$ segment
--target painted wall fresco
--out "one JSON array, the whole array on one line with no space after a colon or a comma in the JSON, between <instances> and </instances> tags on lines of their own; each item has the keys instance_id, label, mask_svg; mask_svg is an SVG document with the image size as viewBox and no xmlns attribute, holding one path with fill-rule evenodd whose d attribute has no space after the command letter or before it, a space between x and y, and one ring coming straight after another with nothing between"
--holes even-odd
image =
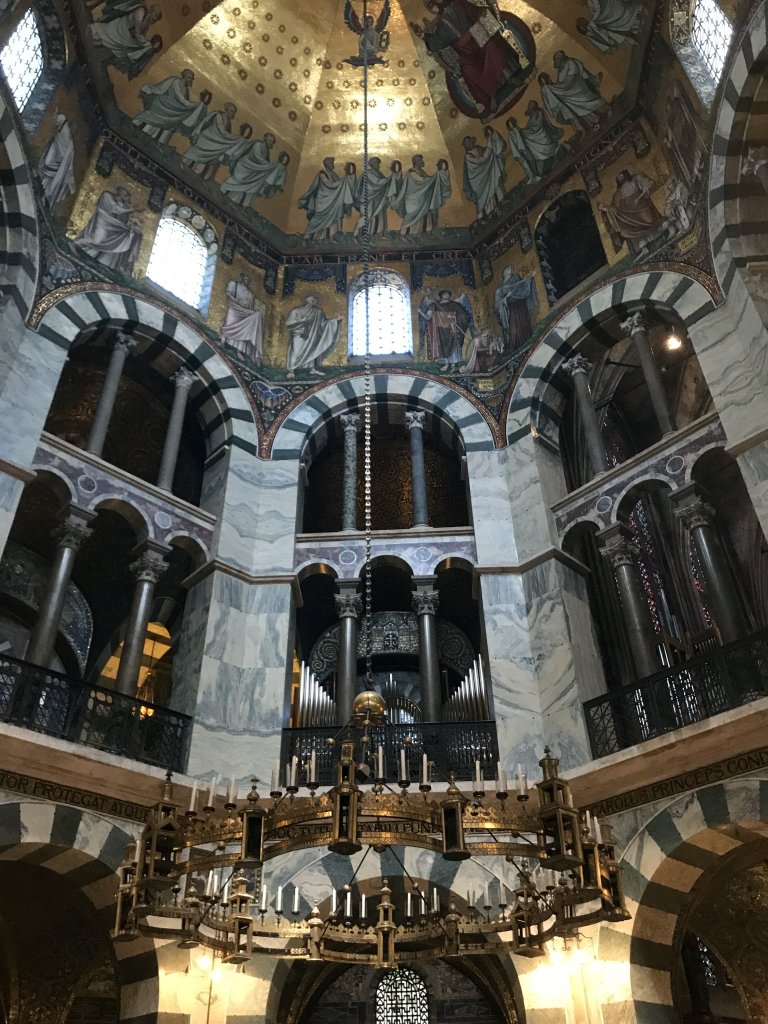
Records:
<instances>
[{"instance_id":1,"label":"painted wall fresco","mask_svg":"<svg viewBox=\"0 0 768 1024\"><path fill-rule=\"evenodd\" d=\"M461 244L512 211L521 198L631 106L651 18L642 0L591 0L585 10L563 2L445 0L428 6L421 0L372 0L368 25L362 25L359 0L335 0L325 6L302 0L289 12L275 0L225 0L215 5L181 4L170 9L136 0L109 0L87 4L79 13L81 30L107 106L122 132L152 157L158 156L182 180L231 205L256 230L284 250L350 250L359 240L362 203L361 53L370 55L370 162L374 245Z\"/></svg>"}]
</instances>

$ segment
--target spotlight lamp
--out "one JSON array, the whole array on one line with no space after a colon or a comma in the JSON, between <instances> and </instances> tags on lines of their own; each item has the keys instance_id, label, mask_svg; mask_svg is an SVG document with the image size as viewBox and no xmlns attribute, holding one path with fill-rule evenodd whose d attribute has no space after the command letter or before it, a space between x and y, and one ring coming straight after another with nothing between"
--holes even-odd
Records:
<instances>
[{"instance_id":1,"label":"spotlight lamp","mask_svg":"<svg viewBox=\"0 0 768 1024\"><path fill-rule=\"evenodd\" d=\"M542 956L544 944L557 936L568 940L596 921L628 919L610 827L573 806L568 782L558 776L558 761L546 749L535 810L518 766L517 798L510 801L503 769L492 787L476 775L471 796L460 791L452 775L439 793L433 790L430 764L423 765L419 792L411 792L408 771L395 788L380 776L380 753L350 737L340 743L334 787L320 793L311 762L287 764L284 790L273 776L271 796L260 797L256 780L240 806L233 785L221 807L214 787L199 814L193 801L185 813L174 800L170 776L137 845L129 847L121 868L114 937L127 940L138 935L178 939L180 947L206 946L230 963L241 963L255 955L393 967L424 958L495 953L502 945L523 956ZM421 847L451 862L501 857L509 866L508 878L483 870L483 890L462 895L414 880L401 862L404 893L395 894L388 880L358 882L357 875L368 853L389 848L398 861L397 846ZM288 879L270 892L263 873L265 863L313 847L348 856L366 851L349 863L349 882L320 900L308 898ZM368 751L369 764L357 760L356 745ZM357 780L366 775L374 781L363 785Z\"/></svg>"}]
</instances>

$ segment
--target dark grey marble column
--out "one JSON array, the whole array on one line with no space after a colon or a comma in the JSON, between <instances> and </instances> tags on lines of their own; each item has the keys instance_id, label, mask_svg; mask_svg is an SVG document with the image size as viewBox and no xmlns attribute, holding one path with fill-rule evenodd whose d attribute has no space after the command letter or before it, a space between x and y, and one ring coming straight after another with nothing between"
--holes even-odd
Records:
<instances>
[{"instance_id":1,"label":"dark grey marble column","mask_svg":"<svg viewBox=\"0 0 768 1024\"><path fill-rule=\"evenodd\" d=\"M86 450L96 455L101 456L114 406L117 393L125 362L129 352L133 350L137 344L137 339L119 332L115 340L94 419L86 446Z\"/></svg>"},{"instance_id":2,"label":"dark grey marble column","mask_svg":"<svg viewBox=\"0 0 768 1024\"><path fill-rule=\"evenodd\" d=\"M695 545L701 567L705 577L707 603L712 613L723 643L730 643L746 636L748 629L727 557L716 525L714 508L704 501L693 485L685 488L672 497L675 516L683 523Z\"/></svg>"},{"instance_id":3,"label":"dark grey marble column","mask_svg":"<svg viewBox=\"0 0 768 1024\"><path fill-rule=\"evenodd\" d=\"M175 385L174 397L166 434L158 478L158 487L172 492L173 481L180 445L186 407L190 390L196 379L196 375L188 369L181 367L172 378Z\"/></svg>"},{"instance_id":4,"label":"dark grey marble column","mask_svg":"<svg viewBox=\"0 0 768 1024\"><path fill-rule=\"evenodd\" d=\"M674 421L668 407L663 383L660 372L653 355L648 338L646 323L640 313L635 313L620 324L621 328L631 337L638 355L649 394L662 434L666 435L675 431Z\"/></svg>"},{"instance_id":5,"label":"dark grey marble column","mask_svg":"<svg viewBox=\"0 0 768 1024\"><path fill-rule=\"evenodd\" d=\"M410 435L411 470L413 509L413 526L429 526L425 470L423 432L425 417L424 411L410 411L405 413L405 422Z\"/></svg>"},{"instance_id":6,"label":"dark grey marble column","mask_svg":"<svg viewBox=\"0 0 768 1024\"><path fill-rule=\"evenodd\" d=\"M412 598L413 608L417 616L419 633L419 653L422 721L427 722L442 722L442 700L437 639L436 615L439 604L439 594L433 588L435 577L418 581L416 592Z\"/></svg>"},{"instance_id":7,"label":"dark grey marble column","mask_svg":"<svg viewBox=\"0 0 768 1024\"><path fill-rule=\"evenodd\" d=\"M641 679L654 674L663 668L658 653L658 641L648 605L643 593L637 570L637 548L627 539L621 526L612 526L599 535L602 541L601 553L611 567L617 583L627 635L637 678Z\"/></svg>"},{"instance_id":8,"label":"dark grey marble column","mask_svg":"<svg viewBox=\"0 0 768 1024\"><path fill-rule=\"evenodd\" d=\"M601 430L587 378L591 365L583 355L575 355L563 364L563 369L572 379L579 417L583 430L593 474L605 472L609 467Z\"/></svg>"},{"instance_id":9,"label":"dark grey marble column","mask_svg":"<svg viewBox=\"0 0 768 1024\"><path fill-rule=\"evenodd\" d=\"M60 624L68 587L77 552L81 544L92 532L89 522L94 518L93 513L72 509L61 525L52 532L57 544L45 593L41 602L25 656L27 661L45 667L49 666Z\"/></svg>"},{"instance_id":10,"label":"dark grey marble column","mask_svg":"<svg viewBox=\"0 0 768 1024\"><path fill-rule=\"evenodd\" d=\"M143 655L146 633L152 609L155 586L167 568L165 556L168 552L155 548L144 551L131 565L130 569L135 581L133 597L127 621L124 640L115 687L118 692L133 697L137 694L139 672Z\"/></svg>"},{"instance_id":11,"label":"dark grey marble column","mask_svg":"<svg viewBox=\"0 0 768 1024\"><path fill-rule=\"evenodd\" d=\"M357 458L357 437L360 427L360 415L349 413L340 416L340 420L344 433L344 465L343 488L343 518L342 529L354 531L356 527Z\"/></svg>"},{"instance_id":12,"label":"dark grey marble column","mask_svg":"<svg viewBox=\"0 0 768 1024\"><path fill-rule=\"evenodd\" d=\"M358 620L362 610L362 599L356 591L358 580L339 584L340 593L335 596L336 610L340 617L339 628L339 644L337 668L336 701L336 721L339 726L345 726L351 718L353 703L357 687Z\"/></svg>"}]
</instances>

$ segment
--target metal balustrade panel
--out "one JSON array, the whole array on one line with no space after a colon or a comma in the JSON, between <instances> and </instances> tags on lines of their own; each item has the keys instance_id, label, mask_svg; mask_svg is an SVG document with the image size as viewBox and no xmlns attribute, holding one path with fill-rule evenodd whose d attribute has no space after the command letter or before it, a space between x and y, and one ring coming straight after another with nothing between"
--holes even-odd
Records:
<instances>
[{"instance_id":1,"label":"metal balustrade panel","mask_svg":"<svg viewBox=\"0 0 768 1024\"><path fill-rule=\"evenodd\" d=\"M479 760L484 777L488 780L495 778L499 756L495 722L470 722L466 723L415 723L375 727L370 730L370 749L375 754L379 744L384 748L387 780L393 783L398 781L400 748L406 748L409 774L412 783L419 783L423 753L434 763L433 780L446 779L452 771L458 780L469 781L474 775L475 760ZM316 755L318 778L322 786L336 783L335 768L338 758L338 744L344 732L337 727L319 729L284 729L282 736L281 761L281 784L285 782L285 767L295 755L303 765L308 763L313 751ZM358 745L357 758L363 760L364 753Z\"/></svg>"},{"instance_id":2,"label":"metal balustrade panel","mask_svg":"<svg viewBox=\"0 0 768 1024\"><path fill-rule=\"evenodd\" d=\"M0 656L0 721L20 726L52 736L175 771L185 771L191 721L189 716L121 694L107 688L89 685L61 674L6 656Z\"/></svg>"},{"instance_id":3,"label":"metal balustrade panel","mask_svg":"<svg viewBox=\"0 0 768 1024\"><path fill-rule=\"evenodd\" d=\"M762 632L751 637L702 654L634 684L616 689L583 705L593 757L600 758L668 732L700 721L768 695L768 633Z\"/></svg>"}]
</instances>

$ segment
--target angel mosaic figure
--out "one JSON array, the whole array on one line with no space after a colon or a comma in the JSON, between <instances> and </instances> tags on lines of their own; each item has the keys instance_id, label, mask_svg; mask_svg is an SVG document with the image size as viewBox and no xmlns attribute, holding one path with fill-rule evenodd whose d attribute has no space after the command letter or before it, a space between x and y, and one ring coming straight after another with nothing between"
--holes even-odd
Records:
<instances>
[{"instance_id":1,"label":"angel mosaic figure","mask_svg":"<svg viewBox=\"0 0 768 1024\"><path fill-rule=\"evenodd\" d=\"M390 35L385 29L390 15L390 0L385 0L381 11L377 19L370 15L366 15L362 23L355 10L351 0L346 0L344 11L344 19L347 26L350 30L359 36L359 52L357 56L351 56L343 62L355 67L385 65L389 64L382 56L389 47Z\"/></svg>"}]
</instances>

